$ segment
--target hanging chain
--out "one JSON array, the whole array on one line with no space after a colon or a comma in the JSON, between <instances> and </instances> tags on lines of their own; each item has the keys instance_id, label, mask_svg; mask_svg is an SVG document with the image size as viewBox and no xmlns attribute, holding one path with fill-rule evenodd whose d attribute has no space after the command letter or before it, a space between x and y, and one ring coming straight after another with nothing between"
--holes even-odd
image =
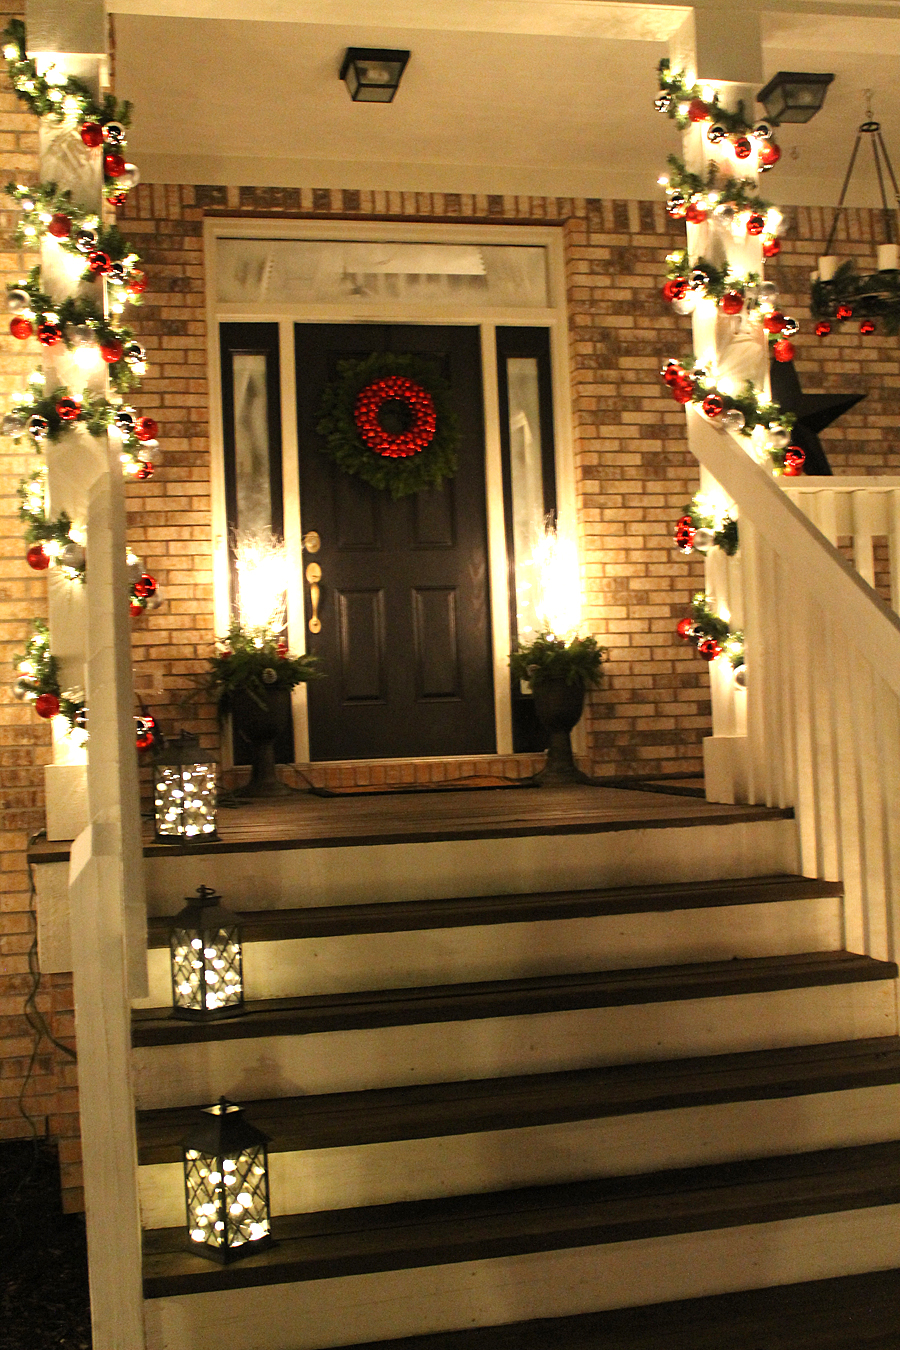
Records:
<instances>
[{"instance_id":1,"label":"hanging chain","mask_svg":"<svg viewBox=\"0 0 900 1350\"><path fill-rule=\"evenodd\" d=\"M888 206L884 177L885 170L890 179L897 208L900 209L900 192L895 174L882 137L880 123L873 119L872 105L873 91L867 88L863 92L866 105L865 120L859 127L826 244L825 255L830 254L838 223L854 167L862 136L869 135L871 142L888 243L896 242L897 229L893 208Z\"/></svg>"}]
</instances>

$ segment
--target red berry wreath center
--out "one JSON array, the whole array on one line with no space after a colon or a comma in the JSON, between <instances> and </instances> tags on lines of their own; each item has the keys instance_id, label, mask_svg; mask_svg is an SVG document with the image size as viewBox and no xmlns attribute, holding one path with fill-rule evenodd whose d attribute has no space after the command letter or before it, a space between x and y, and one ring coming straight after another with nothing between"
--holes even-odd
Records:
<instances>
[{"instance_id":1,"label":"red berry wreath center","mask_svg":"<svg viewBox=\"0 0 900 1350\"><path fill-rule=\"evenodd\" d=\"M436 434L436 414L432 397L423 387L405 376L394 375L379 379L365 386L358 395L354 407L353 419L361 439L374 452L386 458L408 458L426 449Z\"/></svg>"}]
</instances>

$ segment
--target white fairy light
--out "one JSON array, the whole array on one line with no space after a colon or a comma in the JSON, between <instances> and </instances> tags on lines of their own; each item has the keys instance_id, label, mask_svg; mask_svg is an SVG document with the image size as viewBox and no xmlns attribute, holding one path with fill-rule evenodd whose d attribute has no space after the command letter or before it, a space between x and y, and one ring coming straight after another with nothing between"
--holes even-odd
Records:
<instances>
[{"instance_id":1,"label":"white fairy light","mask_svg":"<svg viewBox=\"0 0 900 1350\"><path fill-rule=\"evenodd\" d=\"M288 577L288 562L284 544L272 534L240 532L236 535L234 547L235 563L238 582L238 607L241 626L249 633L264 637L271 637L283 631L286 623L286 596Z\"/></svg>"},{"instance_id":2,"label":"white fairy light","mask_svg":"<svg viewBox=\"0 0 900 1350\"><path fill-rule=\"evenodd\" d=\"M548 519L534 549L531 560L531 571L535 584L534 608L541 630L567 640L576 635L581 619L580 583L577 544L572 534L567 529L562 531Z\"/></svg>"}]
</instances>

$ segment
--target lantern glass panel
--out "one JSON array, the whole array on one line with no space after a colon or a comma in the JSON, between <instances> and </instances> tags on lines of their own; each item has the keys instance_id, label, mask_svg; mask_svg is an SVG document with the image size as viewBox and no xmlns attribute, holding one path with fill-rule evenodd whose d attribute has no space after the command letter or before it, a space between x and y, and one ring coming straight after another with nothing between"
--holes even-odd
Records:
<instances>
[{"instance_id":1,"label":"lantern glass panel","mask_svg":"<svg viewBox=\"0 0 900 1350\"><path fill-rule=\"evenodd\" d=\"M220 1157L189 1148L185 1149L185 1179L188 1227L192 1243L208 1248L219 1260L250 1244L257 1244L270 1237L266 1144L259 1144L241 1151L234 1156Z\"/></svg>"},{"instance_id":2,"label":"lantern glass panel","mask_svg":"<svg viewBox=\"0 0 900 1350\"><path fill-rule=\"evenodd\" d=\"M216 833L216 765L214 761L205 762L199 761L182 764L161 763L157 765L155 779L155 813L157 837L162 839L179 838L212 839Z\"/></svg>"},{"instance_id":3,"label":"lantern glass panel","mask_svg":"<svg viewBox=\"0 0 900 1350\"><path fill-rule=\"evenodd\" d=\"M239 1010L243 1003L242 960L238 926L234 926L199 931L195 928L174 928L170 937L174 1005L176 1010L199 1013Z\"/></svg>"}]
</instances>

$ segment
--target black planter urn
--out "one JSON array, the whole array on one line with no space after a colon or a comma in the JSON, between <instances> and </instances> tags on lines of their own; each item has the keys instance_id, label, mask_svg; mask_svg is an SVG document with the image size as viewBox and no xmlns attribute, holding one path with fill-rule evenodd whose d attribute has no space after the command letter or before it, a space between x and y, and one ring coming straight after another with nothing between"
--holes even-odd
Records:
<instances>
[{"instance_id":1,"label":"black planter urn","mask_svg":"<svg viewBox=\"0 0 900 1350\"><path fill-rule=\"evenodd\" d=\"M248 783L235 794L242 798L273 798L291 795L293 790L278 780L275 771L275 743L288 727L291 714L290 694L280 689L268 690L263 694L237 689L232 696L232 716L238 739L248 745L251 768L251 777Z\"/></svg>"},{"instance_id":2,"label":"black planter urn","mask_svg":"<svg viewBox=\"0 0 900 1350\"><path fill-rule=\"evenodd\" d=\"M549 736L547 759L543 769L535 777L535 784L543 786L555 786L591 782L590 778L578 769L574 760L571 744L571 732L581 717L585 699L585 688L579 683L568 684L564 679L549 679L536 682L532 690L535 711L539 721Z\"/></svg>"}]
</instances>

